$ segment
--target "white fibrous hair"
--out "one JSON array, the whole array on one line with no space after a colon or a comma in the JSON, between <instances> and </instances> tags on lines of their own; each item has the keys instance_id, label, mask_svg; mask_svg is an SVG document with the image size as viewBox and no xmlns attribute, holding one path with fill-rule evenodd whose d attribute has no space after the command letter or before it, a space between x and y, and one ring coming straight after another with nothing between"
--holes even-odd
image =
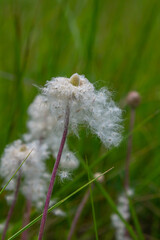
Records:
<instances>
[{"instance_id":1,"label":"white fibrous hair","mask_svg":"<svg viewBox=\"0 0 160 240\"><path fill-rule=\"evenodd\" d=\"M42 88L42 93L47 99L51 109L52 115L57 117L57 121L56 128L62 129L64 122L65 116L66 106L69 105L70 111L70 120L69 129L73 131L77 135L77 128L79 124L87 124L90 128L94 134L98 136L106 147L116 146L120 143L121 139L121 130L122 128L120 124L122 120L121 116L122 112L115 104L111 98L111 94L108 90L103 88L98 91L96 91L93 85L83 75L79 75L76 73L71 76L71 78L60 77L54 78L47 82L44 88Z\"/></svg>"},{"instance_id":2,"label":"white fibrous hair","mask_svg":"<svg viewBox=\"0 0 160 240\"><path fill-rule=\"evenodd\" d=\"M56 121L57 119L52 116L49 109L49 105L46 97L45 97L41 95L37 95L34 100L29 107L28 110L29 119L27 123L27 127L29 131L29 133L28 133L23 136L25 141L30 141L35 139L42 140L46 138L50 133L54 126L56 126Z\"/></svg>"},{"instance_id":3,"label":"white fibrous hair","mask_svg":"<svg viewBox=\"0 0 160 240\"><path fill-rule=\"evenodd\" d=\"M38 177L34 177L26 179L25 184L23 182L21 189L22 192L25 197L31 200L32 204L39 210L41 210L44 206L44 201L46 197L48 187L50 176L51 175L47 174L41 172L42 175Z\"/></svg>"},{"instance_id":4,"label":"white fibrous hair","mask_svg":"<svg viewBox=\"0 0 160 240\"><path fill-rule=\"evenodd\" d=\"M47 145L45 144L40 144L39 141L34 141L30 143L24 143L20 140L16 140L11 144L6 147L2 156L1 161L1 165L0 169L1 171L1 175L3 178L5 183L8 181L18 168L24 159L26 159L25 163L22 166L20 170L21 178L21 183L20 188L25 197L31 199L35 204L38 204L38 201L44 201L49 180L48 174L46 173L45 160L48 156ZM18 173L11 181L7 187L10 193L6 198L9 203L12 202L16 184Z\"/></svg>"},{"instance_id":5,"label":"white fibrous hair","mask_svg":"<svg viewBox=\"0 0 160 240\"><path fill-rule=\"evenodd\" d=\"M5 222L1 222L3 223L0 223L0 233L2 233L4 229L5 225Z\"/></svg>"},{"instance_id":6,"label":"white fibrous hair","mask_svg":"<svg viewBox=\"0 0 160 240\"><path fill-rule=\"evenodd\" d=\"M48 148L53 154L54 158L56 158L58 153L59 148L61 139L63 133L59 127L57 127L58 123L57 123L59 120L57 116L52 114L49 108L50 106L46 97L42 95L38 95L34 100L32 104L29 106L28 111L29 119L27 124L29 132L23 136L25 141L30 141L34 139L37 139L47 144ZM60 164L60 166L63 170L67 168L70 172L71 171L78 167L79 163L77 159L74 154L68 149L67 144L64 147L62 156Z\"/></svg>"},{"instance_id":7,"label":"white fibrous hair","mask_svg":"<svg viewBox=\"0 0 160 240\"><path fill-rule=\"evenodd\" d=\"M112 224L116 230L115 233L116 240L131 240L131 238L129 236L124 223L121 220L118 215L114 214L111 215L111 220ZM119 197L118 200L118 208L117 208L119 212L126 221L129 221L130 216L129 207L129 201L127 197L123 192ZM134 195L133 194L133 192L130 188L127 192L128 196Z\"/></svg>"},{"instance_id":8,"label":"white fibrous hair","mask_svg":"<svg viewBox=\"0 0 160 240\"><path fill-rule=\"evenodd\" d=\"M70 179L71 177L71 173L67 170L59 170L57 175L58 175L62 183L63 182L66 180Z\"/></svg>"},{"instance_id":9,"label":"white fibrous hair","mask_svg":"<svg viewBox=\"0 0 160 240\"><path fill-rule=\"evenodd\" d=\"M79 166L79 162L74 153L69 150L67 144L66 144L63 149L62 155L60 163L60 168L64 170L69 170L71 171L75 169ZM51 136L47 139L47 143L49 147L52 151L54 157L56 158L58 153L61 139L62 135L62 132L57 129L56 129L53 134L54 135L49 135Z\"/></svg>"},{"instance_id":10,"label":"white fibrous hair","mask_svg":"<svg viewBox=\"0 0 160 240\"><path fill-rule=\"evenodd\" d=\"M11 144L6 147L2 156L1 161L1 174L7 181L9 177L10 178L20 165L25 158L27 157L27 159L23 165L22 165L21 169L24 175L29 176L29 174L36 174L38 170L37 169L38 166L38 169L44 169L44 161L48 156L47 145L44 144L42 145L39 144L39 141L34 141L30 143L24 143L20 140L16 140Z\"/></svg>"},{"instance_id":11,"label":"white fibrous hair","mask_svg":"<svg viewBox=\"0 0 160 240\"><path fill-rule=\"evenodd\" d=\"M68 170L72 170L76 169L79 165L79 162L73 153L74 152L72 152L68 150L69 151L63 151L61 160L60 165L61 169Z\"/></svg>"},{"instance_id":12,"label":"white fibrous hair","mask_svg":"<svg viewBox=\"0 0 160 240\"><path fill-rule=\"evenodd\" d=\"M71 173L71 172L77 168L78 168L79 164L79 162L77 158L75 157L74 153L68 150L67 146L65 146L63 151L62 153L61 160L59 166L60 172L59 170L58 175L60 179L62 182L67 179L70 179ZM55 152L54 150L54 155L55 159L58 153L58 148Z\"/></svg>"},{"instance_id":13,"label":"white fibrous hair","mask_svg":"<svg viewBox=\"0 0 160 240\"><path fill-rule=\"evenodd\" d=\"M53 210L53 214L60 217L65 217L66 215L66 213L62 210L59 208Z\"/></svg>"},{"instance_id":14,"label":"white fibrous hair","mask_svg":"<svg viewBox=\"0 0 160 240\"><path fill-rule=\"evenodd\" d=\"M55 216L64 217L66 216L66 214L63 210L59 208L56 208L52 210L52 212ZM51 207L55 205L57 203L57 199L53 199L51 200L50 201L49 206Z\"/></svg>"},{"instance_id":15,"label":"white fibrous hair","mask_svg":"<svg viewBox=\"0 0 160 240\"><path fill-rule=\"evenodd\" d=\"M79 162L74 153L68 149L67 143L66 145L65 143L63 150L59 166L60 171L58 175L60 179L62 182L71 176L71 172L77 168L78 168L79 164ZM58 154L60 144L62 136L62 130L61 132L58 128L53 131L53 132L46 140L48 146L52 153L54 158L56 158Z\"/></svg>"}]
</instances>

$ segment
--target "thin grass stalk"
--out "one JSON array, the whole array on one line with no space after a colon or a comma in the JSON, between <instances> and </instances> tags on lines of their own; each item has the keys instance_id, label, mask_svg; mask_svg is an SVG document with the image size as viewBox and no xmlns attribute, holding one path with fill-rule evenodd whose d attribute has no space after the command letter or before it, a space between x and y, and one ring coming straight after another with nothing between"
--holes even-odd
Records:
<instances>
[{"instance_id":1,"label":"thin grass stalk","mask_svg":"<svg viewBox=\"0 0 160 240\"><path fill-rule=\"evenodd\" d=\"M132 218L134 222L134 224L138 234L139 240L144 240L144 238L140 223L139 222L137 215L132 203L131 199L129 197L129 205L131 213Z\"/></svg>"},{"instance_id":2,"label":"thin grass stalk","mask_svg":"<svg viewBox=\"0 0 160 240\"><path fill-rule=\"evenodd\" d=\"M93 0L92 3L91 23L90 24L89 34L87 44L86 54L87 52L86 59L86 63L85 67L86 65L84 72L89 72L91 70L93 55L95 40L97 28L98 18L99 5L99 1L97 0Z\"/></svg>"},{"instance_id":3,"label":"thin grass stalk","mask_svg":"<svg viewBox=\"0 0 160 240\"><path fill-rule=\"evenodd\" d=\"M90 193L90 197L92 209L92 213L94 225L95 234L96 240L100 239L98 237L98 235L97 225L96 218L95 209L94 204L92 191L92 187L90 186L89 185Z\"/></svg>"},{"instance_id":4,"label":"thin grass stalk","mask_svg":"<svg viewBox=\"0 0 160 240\"><path fill-rule=\"evenodd\" d=\"M15 191L13 200L8 213L4 229L2 235L2 240L5 240L6 235L8 228L10 220L12 216L13 212L17 199L19 191L21 179L21 173L20 171L18 177Z\"/></svg>"},{"instance_id":5,"label":"thin grass stalk","mask_svg":"<svg viewBox=\"0 0 160 240\"><path fill-rule=\"evenodd\" d=\"M94 185L90 185L89 187L90 193L90 198L92 210L92 215L94 224L95 238L96 240L100 239L98 237L98 231L96 218L95 207L94 206L93 195L92 191L94 187ZM87 168L88 172L88 179L90 182L90 177L91 179L90 174L88 163L88 160L86 159Z\"/></svg>"},{"instance_id":6,"label":"thin grass stalk","mask_svg":"<svg viewBox=\"0 0 160 240\"><path fill-rule=\"evenodd\" d=\"M131 158L133 141L133 132L135 120L136 109L138 106L140 102L140 96L138 93L138 92L133 91L129 93L127 97L127 102L130 107L131 110L130 115L130 121L129 132L130 134L128 138L127 154L126 159L125 175L124 186L129 202L131 212L136 228L137 232L138 230L139 239L143 239L143 235L139 224L138 219L134 210L133 205L131 210L131 200L128 195L129 194L130 184L130 179L129 170ZM129 235L129 234L126 228L125 235L127 238ZM126 220L129 221L129 220L130 219Z\"/></svg>"},{"instance_id":7,"label":"thin grass stalk","mask_svg":"<svg viewBox=\"0 0 160 240\"><path fill-rule=\"evenodd\" d=\"M135 108L131 107L130 119L129 132L130 134L128 138L127 153L126 157L125 170L125 174L124 187L126 191L127 194L129 189L130 183L130 177L129 170L131 158L132 151L133 139L133 134L132 134L134 126L135 118ZM125 234L126 239L129 235L129 234L126 228L125 233Z\"/></svg>"},{"instance_id":8,"label":"thin grass stalk","mask_svg":"<svg viewBox=\"0 0 160 240\"><path fill-rule=\"evenodd\" d=\"M116 204L115 204L110 196L104 187L97 181L96 183L95 181L95 183L100 191L103 195L105 198L107 202L114 211L119 217L121 221L125 224L125 226L133 240L138 240L138 238L131 225L126 221L118 210Z\"/></svg>"},{"instance_id":9,"label":"thin grass stalk","mask_svg":"<svg viewBox=\"0 0 160 240\"><path fill-rule=\"evenodd\" d=\"M86 203L88 200L90 193L90 189L88 189L85 194L77 209L76 213L72 222L72 224L68 235L67 240L71 240L76 228L77 224L77 223L84 208L86 204Z\"/></svg>"},{"instance_id":10,"label":"thin grass stalk","mask_svg":"<svg viewBox=\"0 0 160 240\"><path fill-rule=\"evenodd\" d=\"M97 182L94 183L98 186L98 187L103 195L106 199L108 203L113 210L119 217L124 224L125 224L126 228L130 234L131 236L134 240L138 240L138 239L131 225L124 219L122 215L118 210L116 204L115 204L110 196L103 186L102 186ZM89 169L88 167L81 157L79 155L79 158L80 162L86 171L88 171L91 176L93 176L93 174L91 170L92 164L90 168Z\"/></svg>"},{"instance_id":11,"label":"thin grass stalk","mask_svg":"<svg viewBox=\"0 0 160 240\"><path fill-rule=\"evenodd\" d=\"M0 192L1 195L2 193L6 188L10 182L14 177L16 174L20 169L30 155L33 150L34 149L32 149L25 159L24 159L20 165L16 170L12 176L2 189Z\"/></svg>"},{"instance_id":12,"label":"thin grass stalk","mask_svg":"<svg viewBox=\"0 0 160 240\"><path fill-rule=\"evenodd\" d=\"M49 209L49 204L52 193L55 180L56 175L60 161L62 153L67 136L69 123L69 118L70 112L69 105L67 105L66 110L65 120L64 127L63 135L62 137L60 146L56 161L54 166L51 178L47 195L45 205L41 222L39 234L38 240L42 240L43 235L46 221L47 217L48 207Z\"/></svg>"},{"instance_id":13,"label":"thin grass stalk","mask_svg":"<svg viewBox=\"0 0 160 240\"><path fill-rule=\"evenodd\" d=\"M149 122L160 114L160 110L157 110L155 111L147 117L141 123L137 125L131 133L126 134L122 140L122 143L132 134L136 132L144 126ZM111 151L108 151L103 155L99 158L98 158L90 165L90 169L92 169L97 166L100 162L105 161L109 154L110 155L112 153L113 149L109 150ZM116 176L123 170L123 167L119 169L121 170L114 171L114 173L109 175L108 180L114 179L113 178ZM75 183L78 182L79 179L84 176L85 172L84 170L76 176L74 180ZM73 184L71 181L65 188L65 190L70 188ZM83 162L79 154L77 152L76 155L77 157L81 162L83 165ZM58 194L62 194L64 191L64 189L59 189ZM156 172L159 172L159 168L158 171Z\"/></svg>"},{"instance_id":14,"label":"thin grass stalk","mask_svg":"<svg viewBox=\"0 0 160 240\"><path fill-rule=\"evenodd\" d=\"M63 199L61 200L57 203L48 209L48 213L52 212L55 208L60 206L63 203L69 199L77 193L79 192L90 184L94 182L99 178L113 169L113 167L109 169L98 176L99 177L94 178L90 181L85 184L81 187L76 190ZM42 218L43 214L40 215L31 221L28 225L21 229L9 238L8 240L10 240L14 239L18 236L24 231L32 226Z\"/></svg>"},{"instance_id":15,"label":"thin grass stalk","mask_svg":"<svg viewBox=\"0 0 160 240\"><path fill-rule=\"evenodd\" d=\"M23 220L23 227L25 227L30 221L31 207L31 200L28 198L26 201L26 206L24 215ZM21 240L27 240L28 238L28 229L26 230L22 233Z\"/></svg>"},{"instance_id":16,"label":"thin grass stalk","mask_svg":"<svg viewBox=\"0 0 160 240\"><path fill-rule=\"evenodd\" d=\"M135 120L135 108L131 108L130 124L129 129L130 134L128 138L127 154L126 159L125 173L125 177L124 186L126 191L128 191L129 187L129 180L130 176L129 173L129 169L131 157L132 150L133 140L133 134L132 134L134 126Z\"/></svg>"}]
</instances>

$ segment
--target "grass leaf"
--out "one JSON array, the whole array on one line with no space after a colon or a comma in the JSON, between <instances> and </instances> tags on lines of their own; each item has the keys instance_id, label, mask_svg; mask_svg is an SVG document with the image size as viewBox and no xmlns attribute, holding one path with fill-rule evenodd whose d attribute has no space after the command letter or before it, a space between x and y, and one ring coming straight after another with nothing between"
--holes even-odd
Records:
<instances>
[{"instance_id":1,"label":"grass leaf","mask_svg":"<svg viewBox=\"0 0 160 240\"><path fill-rule=\"evenodd\" d=\"M142 232L140 224L135 210L132 203L131 198L129 198L129 203L131 215L134 222L137 233L139 238L137 239L141 240L144 240L143 232Z\"/></svg>"},{"instance_id":2,"label":"grass leaf","mask_svg":"<svg viewBox=\"0 0 160 240\"><path fill-rule=\"evenodd\" d=\"M93 182L95 181L100 177L104 175L108 172L112 170L113 168L113 167L103 173L101 174L97 177L93 179L87 183L85 184L81 187L72 193L68 195L68 196L61 200L53 206L48 209L48 213L49 213L54 209L57 207L59 207L59 206L70 198L83 189ZM33 220L27 225L21 229L8 239L9 240L15 239L18 236L24 231L33 225L41 219L43 214L40 215L36 218Z\"/></svg>"},{"instance_id":3,"label":"grass leaf","mask_svg":"<svg viewBox=\"0 0 160 240\"><path fill-rule=\"evenodd\" d=\"M94 227L96 240L98 240L98 231L97 228L98 230L97 226L96 217L94 204L93 197L92 189L92 185L89 185L90 193L90 197L92 209L93 220L94 222ZM90 177L89 170L88 168L88 179L90 182ZM88 160L87 162L87 169L88 167Z\"/></svg>"},{"instance_id":4,"label":"grass leaf","mask_svg":"<svg viewBox=\"0 0 160 240\"><path fill-rule=\"evenodd\" d=\"M137 236L136 235L133 230L132 226L126 221L118 210L115 204L110 196L103 186L97 182L95 183L98 184L98 187L101 192L106 199L108 203L116 214L118 215L121 220L125 225L128 231L134 240L138 240ZM89 168L88 168L86 164L83 160L84 159L79 158L80 161L84 167L86 171L89 171L89 173L92 177L93 175L93 174Z\"/></svg>"},{"instance_id":5,"label":"grass leaf","mask_svg":"<svg viewBox=\"0 0 160 240\"><path fill-rule=\"evenodd\" d=\"M33 150L34 149L32 149L25 159L24 159L20 165L12 176L2 189L0 192L1 195L2 193L6 188L10 182L14 177L19 170L25 162L30 155Z\"/></svg>"}]
</instances>

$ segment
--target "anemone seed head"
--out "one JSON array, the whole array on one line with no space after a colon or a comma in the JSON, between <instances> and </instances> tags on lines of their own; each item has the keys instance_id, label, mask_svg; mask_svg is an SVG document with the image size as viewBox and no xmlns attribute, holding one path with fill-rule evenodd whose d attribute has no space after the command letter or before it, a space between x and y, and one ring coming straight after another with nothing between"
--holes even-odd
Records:
<instances>
[{"instance_id":1,"label":"anemone seed head","mask_svg":"<svg viewBox=\"0 0 160 240\"><path fill-rule=\"evenodd\" d=\"M105 88L103 88L98 91L95 89L93 84L89 82L89 80L82 75L75 73L69 78L64 77L60 77L52 78L50 82L48 80L44 88L42 88L42 93L48 100L50 107L53 116L57 118L57 123L56 127L62 130L64 122L65 116L66 105L69 105L70 109L70 120L69 129L77 135L77 128L79 124L86 124L91 130L94 134L98 136L105 146L108 148L112 146L118 146L121 140L121 132L122 128L121 124L122 120L122 112L118 106L114 102L111 97L111 93Z\"/></svg>"}]
</instances>

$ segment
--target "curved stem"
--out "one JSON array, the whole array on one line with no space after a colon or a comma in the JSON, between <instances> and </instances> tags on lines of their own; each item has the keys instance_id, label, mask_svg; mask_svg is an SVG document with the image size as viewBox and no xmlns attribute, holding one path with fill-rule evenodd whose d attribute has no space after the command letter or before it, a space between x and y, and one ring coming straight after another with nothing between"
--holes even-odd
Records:
<instances>
[{"instance_id":1,"label":"curved stem","mask_svg":"<svg viewBox=\"0 0 160 240\"><path fill-rule=\"evenodd\" d=\"M128 191L129 187L129 169L131 156L132 150L133 135L132 132L134 127L135 117L135 109L133 108L131 108L131 114L130 121L129 132L130 134L128 140L127 152L126 161L125 174L125 178L124 185L126 192Z\"/></svg>"},{"instance_id":2,"label":"curved stem","mask_svg":"<svg viewBox=\"0 0 160 240\"><path fill-rule=\"evenodd\" d=\"M31 200L28 198L26 201L26 206L24 215L23 220L23 227L27 225L28 224L30 220L31 206ZM26 230L22 233L21 240L27 240L28 238L28 229Z\"/></svg>"},{"instance_id":3,"label":"curved stem","mask_svg":"<svg viewBox=\"0 0 160 240\"><path fill-rule=\"evenodd\" d=\"M17 199L20 186L21 176L21 172L19 172L19 176L18 177L15 191L13 200L9 210L7 218L4 229L2 235L2 240L5 240L5 238L9 224L10 220L12 216L13 212L16 202Z\"/></svg>"},{"instance_id":4,"label":"curved stem","mask_svg":"<svg viewBox=\"0 0 160 240\"><path fill-rule=\"evenodd\" d=\"M90 193L90 189L88 189L79 205L74 218L71 226L70 232L69 232L67 240L71 240L72 236L74 232L78 221L84 207L89 197Z\"/></svg>"},{"instance_id":5,"label":"curved stem","mask_svg":"<svg viewBox=\"0 0 160 240\"><path fill-rule=\"evenodd\" d=\"M61 140L61 144L60 145L59 150L55 164L53 170L51 177L51 178L47 195L45 205L41 222L39 234L38 240L42 240L43 235L44 231L44 229L47 217L47 213L51 196L55 180L56 175L60 161L62 153L66 139L68 131L69 119L70 112L69 107L67 104L66 110L65 121L63 135Z\"/></svg>"}]
</instances>

